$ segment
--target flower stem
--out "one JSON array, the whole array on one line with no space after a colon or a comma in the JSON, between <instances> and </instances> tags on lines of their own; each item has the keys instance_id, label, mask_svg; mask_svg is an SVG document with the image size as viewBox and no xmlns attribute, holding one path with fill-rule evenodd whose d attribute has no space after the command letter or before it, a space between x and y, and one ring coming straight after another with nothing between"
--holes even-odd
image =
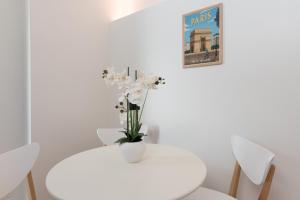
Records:
<instances>
[{"instance_id":1,"label":"flower stem","mask_svg":"<svg viewBox=\"0 0 300 200\"><path fill-rule=\"evenodd\" d=\"M128 94L126 98L127 106L127 133L129 136L129 114L130 110L129 105ZM127 71L128 78L130 75L130 69L128 66Z\"/></svg>"},{"instance_id":2,"label":"flower stem","mask_svg":"<svg viewBox=\"0 0 300 200\"><path fill-rule=\"evenodd\" d=\"M130 111L130 127L131 125L130 130L131 135L132 135L134 128L134 123L133 114L131 110Z\"/></svg>"},{"instance_id":3,"label":"flower stem","mask_svg":"<svg viewBox=\"0 0 300 200\"><path fill-rule=\"evenodd\" d=\"M127 106L127 136L129 133L129 111L130 113L129 107L129 103L128 98L126 98Z\"/></svg>"},{"instance_id":4,"label":"flower stem","mask_svg":"<svg viewBox=\"0 0 300 200\"><path fill-rule=\"evenodd\" d=\"M136 132L140 131L138 130L139 122L140 121L138 115L139 110L137 106L136 108L135 113L135 125L134 123L135 128L135 132ZM137 81L138 77L138 73L136 69L135 71L135 81Z\"/></svg>"},{"instance_id":5,"label":"flower stem","mask_svg":"<svg viewBox=\"0 0 300 200\"><path fill-rule=\"evenodd\" d=\"M143 104L140 116L138 121L140 121L144 110L145 105L148 95L149 89L147 89L145 98Z\"/></svg>"}]
</instances>

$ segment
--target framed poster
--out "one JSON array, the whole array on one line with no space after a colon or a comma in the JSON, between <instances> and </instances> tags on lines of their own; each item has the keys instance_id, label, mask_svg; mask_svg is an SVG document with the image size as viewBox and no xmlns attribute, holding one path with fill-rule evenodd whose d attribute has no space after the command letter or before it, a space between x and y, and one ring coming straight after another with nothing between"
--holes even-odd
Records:
<instances>
[{"instance_id":1,"label":"framed poster","mask_svg":"<svg viewBox=\"0 0 300 200\"><path fill-rule=\"evenodd\" d=\"M183 18L183 64L184 68L197 67L213 65L222 64L223 60L223 4L218 4L212 6L201 9L184 15Z\"/></svg>"}]
</instances>

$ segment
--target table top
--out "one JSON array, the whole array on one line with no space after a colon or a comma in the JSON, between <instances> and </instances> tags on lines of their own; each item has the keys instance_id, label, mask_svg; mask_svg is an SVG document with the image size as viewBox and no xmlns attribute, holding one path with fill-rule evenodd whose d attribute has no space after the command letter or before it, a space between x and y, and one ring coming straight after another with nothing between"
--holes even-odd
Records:
<instances>
[{"instance_id":1,"label":"table top","mask_svg":"<svg viewBox=\"0 0 300 200\"><path fill-rule=\"evenodd\" d=\"M59 200L121 200L172 200L179 199L191 193L201 185L206 177L207 170L205 164L197 156L190 152L176 147L163 145L147 144L146 151L142 161L138 163L130 164L123 160L119 147L117 145L101 147L83 152L70 157L64 160L51 169L46 178L46 185L48 190L53 197Z\"/></svg>"}]
</instances>

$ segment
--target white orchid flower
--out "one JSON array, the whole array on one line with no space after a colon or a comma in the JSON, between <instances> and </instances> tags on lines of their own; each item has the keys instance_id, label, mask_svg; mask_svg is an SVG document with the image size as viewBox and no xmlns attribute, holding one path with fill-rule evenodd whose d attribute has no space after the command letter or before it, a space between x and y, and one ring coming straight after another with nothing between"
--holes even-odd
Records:
<instances>
[{"instance_id":1,"label":"white orchid flower","mask_svg":"<svg viewBox=\"0 0 300 200\"><path fill-rule=\"evenodd\" d=\"M112 85L116 85L121 92L119 99L119 104L115 107L120 113L120 123L123 124L127 121L127 117L130 123L131 119L134 125L127 127L129 133L132 128L131 126L139 125L143 110L145 104L149 89L157 89L158 85L165 84L165 79L157 76L151 75L147 76L142 73L138 73L135 70L135 75L138 79L133 80L128 74L130 69L128 67L128 71L124 71L120 73L116 72L113 67L108 67L103 70L102 77L105 80L106 84ZM130 109L132 109L131 111L136 113L140 117L137 119L129 118L128 114ZM137 105L137 106L141 107L141 110L137 109L136 110L132 108L127 108L128 103L133 104ZM131 105L129 106L135 106Z\"/></svg>"},{"instance_id":2,"label":"white orchid flower","mask_svg":"<svg viewBox=\"0 0 300 200\"><path fill-rule=\"evenodd\" d=\"M128 88L127 90L120 94L120 96L118 100L120 102L124 102L126 98L128 95Z\"/></svg>"},{"instance_id":3,"label":"white orchid flower","mask_svg":"<svg viewBox=\"0 0 300 200\"><path fill-rule=\"evenodd\" d=\"M124 102L125 98L126 95L122 94L121 95L118 100L120 102Z\"/></svg>"},{"instance_id":4,"label":"white orchid flower","mask_svg":"<svg viewBox=\"0 0 300 200\"><path fill-rule=\"evenodd\" d=\"M122 89L127 86L131 82L131 78L128 76L127 75L126 71L124 71L120 73L116 73L112 67L108 67L103 70L103 75L102 73L104 80L105 78L106 83L112 85L118 85L119 89Z\"/></svg>"},{"instance_id":5,"label":"white orchid flower","mask_svg":"<svg viewBox=\"0 0 300 200\"><path fill-rule=\"evenodd\" d=\"M150 75L147 76L142 73L140 73L140 76L138 80L137 81L143 84L146 89L157 89L157 85L159 84L157 84L159 80L159 77L158 76Z\"/></svg>"},{"instance_id":6,"label":"white orchid flower","mask_svg":"<svg viewBox=\"0 0 300 200\"><path fill-rule=\"evenodd\" d=\"M142 103L142 102L144 95L144 91L145 93L144 89L145 89L142 83L138 82L131 84L131 86L127 91L128 95L128 99L130 103L135 104L140 106Z\"/></svg>"},{"instance_id":7,"label":"white orchid flower","mask_svg":"<svg viewBox=\"0 0 300 200\"><path fill-rule=\"evenodd\" d=\"M128 89L132 83L132 81L131 77L127 76L125 72L125 76L124 74L120 75L122 76L118 82L117 85L118 83L118 88L119 90Z\"/></svg>"},{"instance_id":8,"label":"white orchid flower","mask_svg":"<svg viewBox=\"0 0 300 200\"><path fill-rule=\"evenodd\" d=\"M107 67L103 70L103 74L102 74L104 79L105 79L106 84L113 85L114 85L115 74L114 70L115 69L111 67Z\"/></svg>"},{"instance_id":9,"label":"white orchid flower","mask_svg":"<svg viewBox=\"0 0 300 200\"><path fill-rule=\"evenodd\" d=\"M120 123L123 124L127 122L127 114L125 111L124 113L120 113L119 117L120 119Z\"/></svg>"}]
</instances>

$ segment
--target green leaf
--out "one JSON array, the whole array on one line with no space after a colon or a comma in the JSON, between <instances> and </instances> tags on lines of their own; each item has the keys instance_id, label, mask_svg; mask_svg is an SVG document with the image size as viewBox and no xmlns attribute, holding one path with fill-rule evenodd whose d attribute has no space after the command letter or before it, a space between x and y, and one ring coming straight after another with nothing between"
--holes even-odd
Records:
<instances>
[{"instance_id":1,"label":"green leaf","mask_svg":"<svg viewBox=\"0 0 300 200\"><path fill-rule=\"evenodd\" d=\"M125 130L123 131L118 131L122 133L123 133L127 136L128 136L128 132Z\"/></svg>"},{"instance_id":2,"label":"green leaf","mask_svg":"<svg viewBox=\"0 0 300 200\"><path fill-rule=\"evenodd\" d=\"M124 137L119 139L114 143L124 144L122 143L130 142L128 138L127 137Z\"/></svg>"}]
</instances>

